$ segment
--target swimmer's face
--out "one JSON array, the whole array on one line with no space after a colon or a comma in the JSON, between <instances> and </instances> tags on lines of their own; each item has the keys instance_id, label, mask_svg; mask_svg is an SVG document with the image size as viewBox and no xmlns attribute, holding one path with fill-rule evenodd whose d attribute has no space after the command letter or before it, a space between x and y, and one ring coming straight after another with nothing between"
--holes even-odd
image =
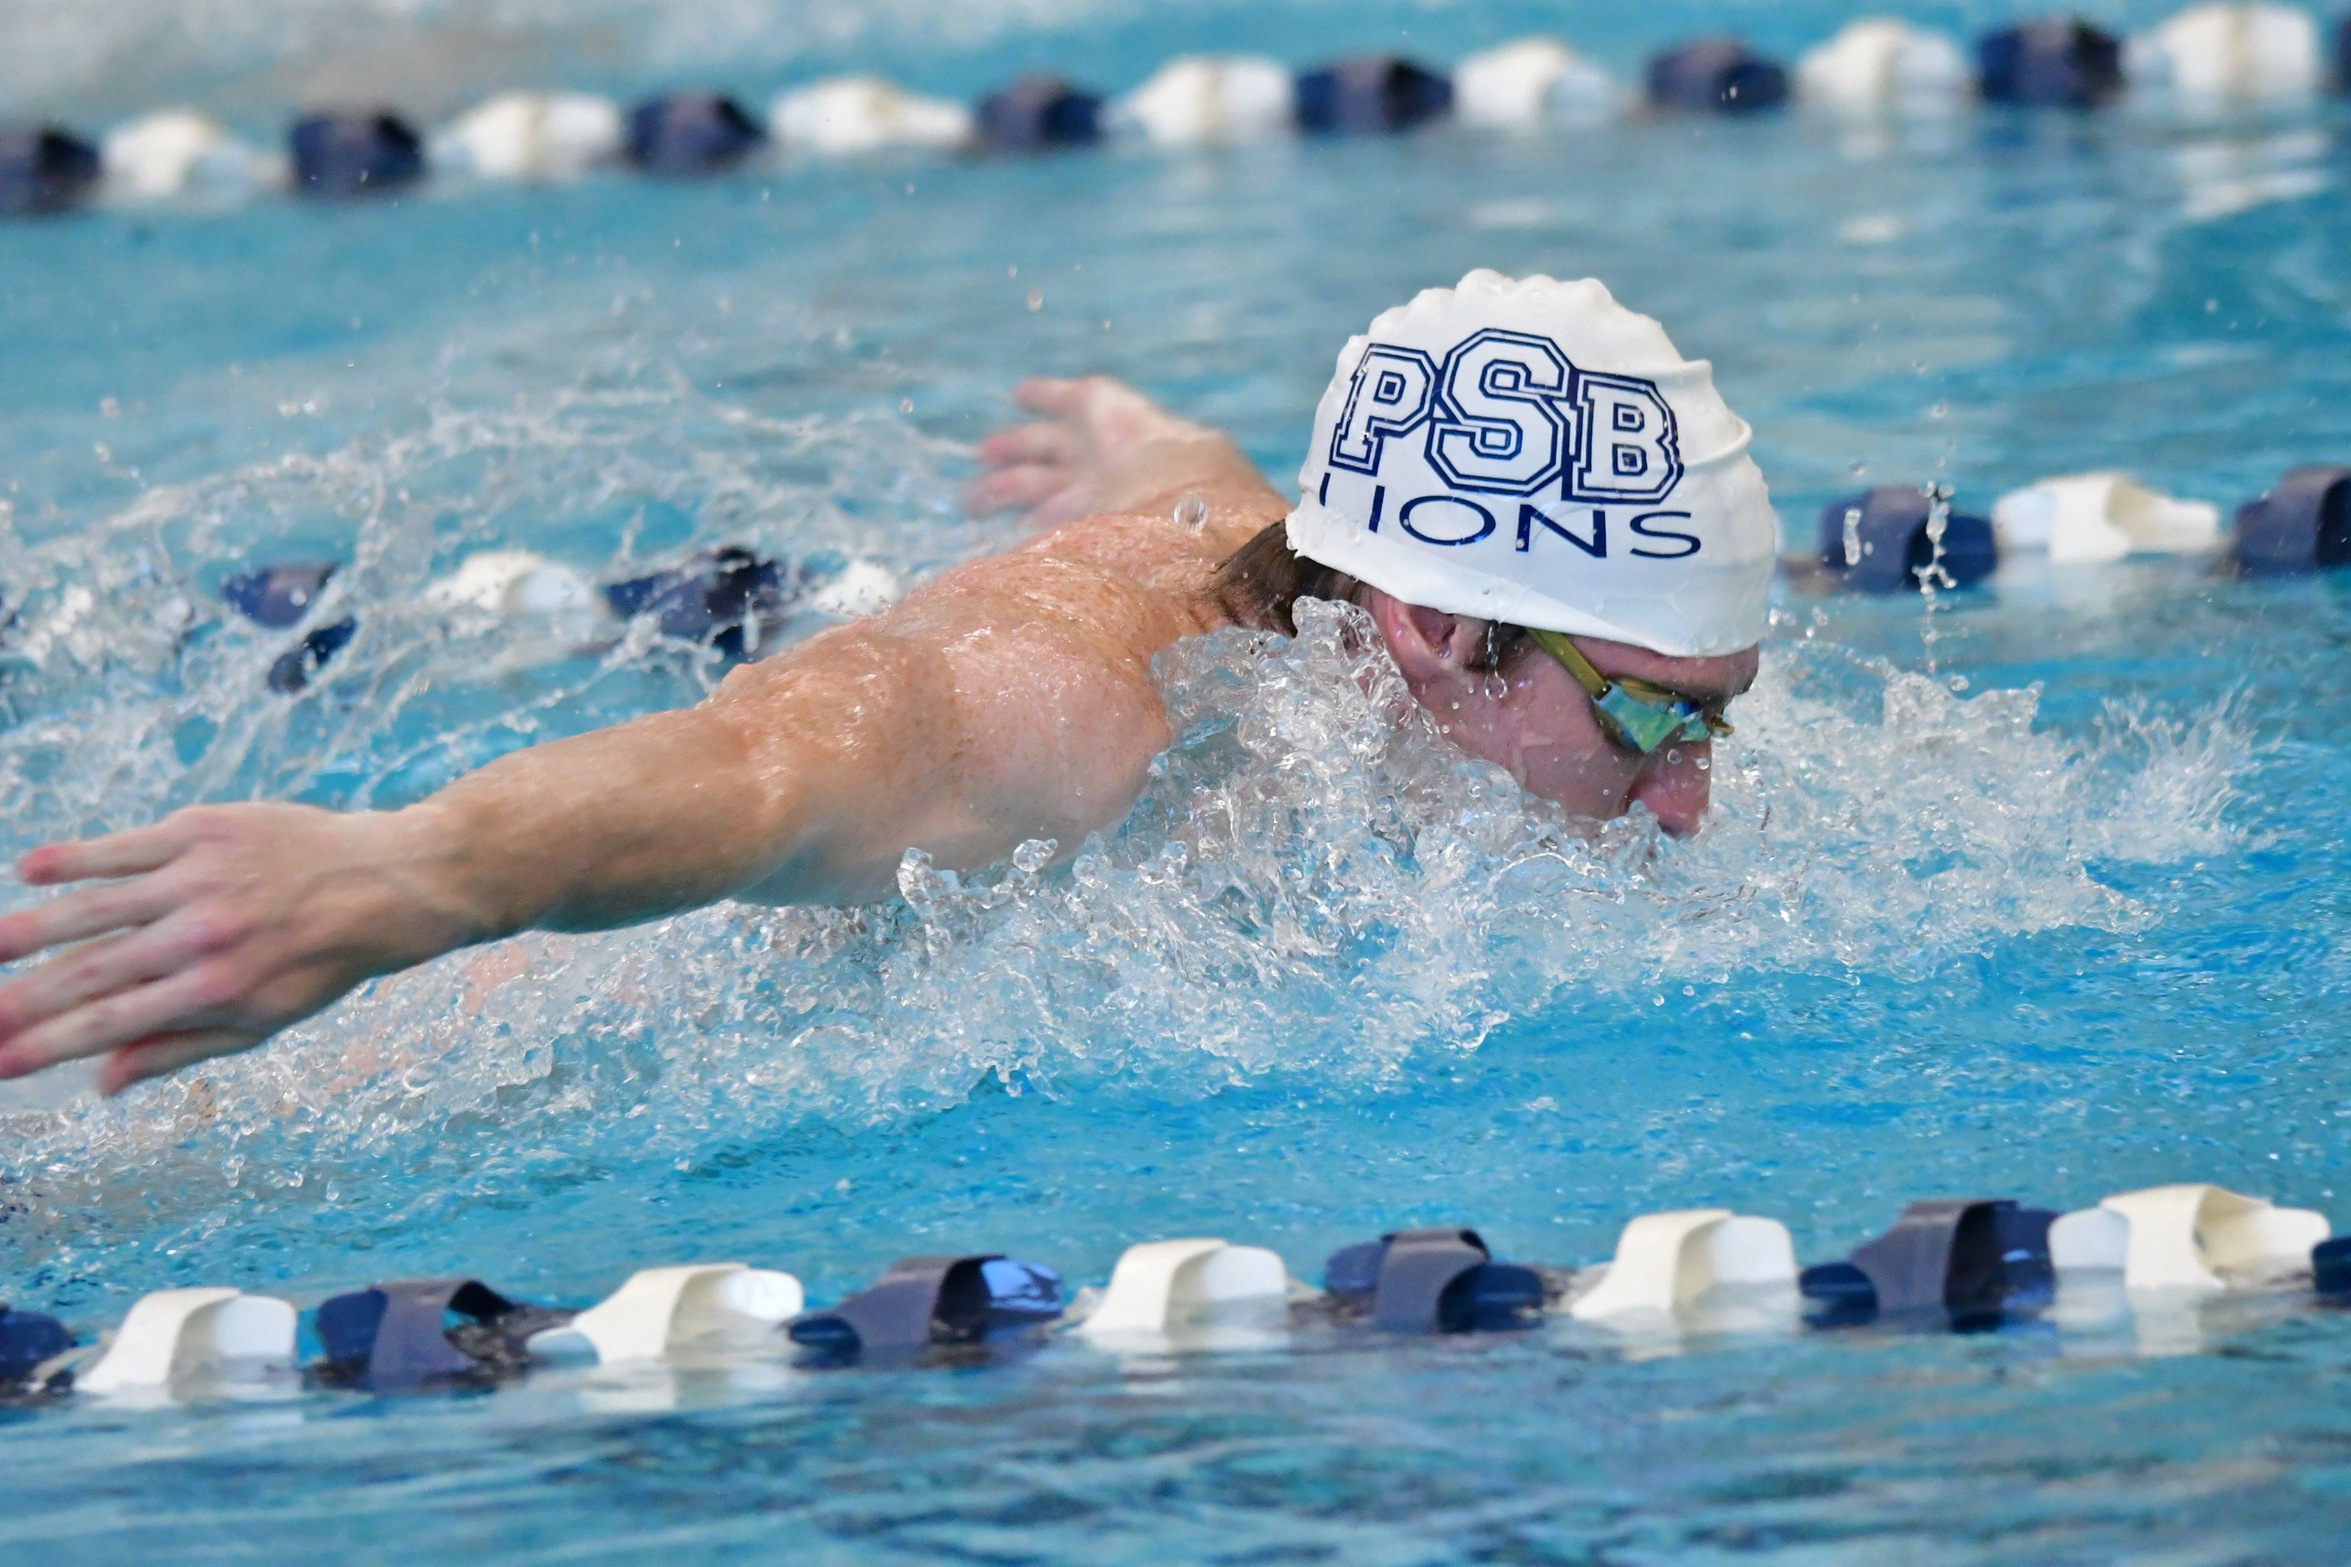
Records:
<instances>
[{"instance_id":1,"label":"swimmer's face","mask_svg":"<svg viewBox=\"0 0 2351 1567\"><path fill-rule=\"evenodd\" d=\"M1483 668L1486 623L1412 606L1374 590L1366 602L1415 697L1462 749L1503 766L1530 791L1583 816L1609 820L1642 803L1676 837L1698 832L1709 804L1713 742L1672 743L1642 757L1609 740L1584 689L1564 667L1523 638L1497 675ZM1709 658L1676 658L1608 640L1579 636L1575 642L1604 676L1638 678L1701 701L1726 700L1749 689L1757 674L1759 650Z\"/></svg>"}]
</instances>

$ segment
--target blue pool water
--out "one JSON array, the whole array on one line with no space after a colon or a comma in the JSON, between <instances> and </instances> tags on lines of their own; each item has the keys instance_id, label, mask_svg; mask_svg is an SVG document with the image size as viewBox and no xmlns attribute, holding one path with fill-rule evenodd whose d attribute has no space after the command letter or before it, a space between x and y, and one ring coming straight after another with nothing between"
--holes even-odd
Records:
<instances>
[{"instance_id":1,"label":"blue pool water","mask_svg":"<svg viewBox=\"0 0 2351 1567\"><path fill-rule=\"evenodd\" d=\"M1783 597L1761 685L1718 765L1718 821L1688 845L1626 822L1587 842L1407 724L1328 619L1285 648L1209 638L1164 669L1182 735L1131 820L1060 873L906 874L904 899L859 913L712 911L614 936L528 938L381 983L261 1052L97 1105L68 1077L0 1096L0 1293L95 1332L149 1288L222 1281L310 1302L379 1277L466 1269L531 1298L584 1305L640 1264L721 1257L792 1269L828 1302L911 1250L1005 1248L1098 1284L1128 1241L1200 1232L1276 1247L1304 1277L1337 1245L1411 1223L1474 1222L1507 1257L1594 1262L1634 1212L1714 1203L1785 1218L1807 1260L1843 1255L1917 1196L1988 1192L2064 1207L2162 1180L2209 1179L2351 1218L2351 989L2338 850L2351 828L2343 584L2244 585L2168 561L2094 571L2024 567L1938 606ZM969 452L1023 372L1108 371L1229 429L1286 482L1338 343L1379 309L1474 266L1601 277L1717 366L1798 541L1821 503L1860 481L1952 480L1965 506L2042 474L2122 465L2171 490L2233 504L2293 464L2351 454L2350 123L2330 106L2254 124L1976 117L1939 132L1853 133L1806 122L1640 125L1507 142L1455 133L1192 158L1123 151L1004 165L912 160L717 181L443 193L354 208L120 213L0 229L0 583L53 638L0 684L0 849L147 820L180 803L263 795L389 807L513 747L694 698L717 673L669 645L533 662L529 628L449 621L414 596L473 548L525 545L605 576L739 541L827 572L862 561L914 578L1014 537L954 504ZM622 1377L562 1372L486 1397L0 1410L0 1560L721 1561L2338 1562L2351 1517L2351 1318L2259 1296L2095 1331L1727 1338L1664 1354L1565 1326L1503 1339L1122 1359L1067 1344L985 1371L795 1373L772 1361ZM749 94L847 63L963 94L1022 64L1059 63L1120 88L1181 47L1466 49L1549 25L1617 67L1711 15L1792 49L1845 19L1829 4L1520 7L901 3L867 8L221 8L25 14L11 102L94 117L190 96L258 128L362 45L427 110L509 80L719 81ZM285 636L221 617L217 584L258 561L341 559L360 638L300 699L266 689ZM1912 15L1971 28L2000 8L1920 5Z\"/></svg>"}]
</instances>

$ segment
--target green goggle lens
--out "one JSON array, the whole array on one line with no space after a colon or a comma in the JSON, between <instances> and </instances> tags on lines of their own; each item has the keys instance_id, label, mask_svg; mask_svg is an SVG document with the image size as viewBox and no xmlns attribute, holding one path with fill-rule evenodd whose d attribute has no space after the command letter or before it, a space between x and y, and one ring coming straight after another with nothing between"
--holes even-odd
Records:
<instances>
[{"instance_id":1,"label":"green goggle lens","mask_svg":"<svg viewBox=\"0 0 2351 1567\"><path fill-rule=\"evenodd\" d=\"M1528 635L1585 688L1601 726L1612 741L1644 757L1675 741L1694 743L1731 735L1732 727L1719 710L1632 678L1613 680L1602 674L1564 634L1528 627Z\"/></svg>"}]
</instances>

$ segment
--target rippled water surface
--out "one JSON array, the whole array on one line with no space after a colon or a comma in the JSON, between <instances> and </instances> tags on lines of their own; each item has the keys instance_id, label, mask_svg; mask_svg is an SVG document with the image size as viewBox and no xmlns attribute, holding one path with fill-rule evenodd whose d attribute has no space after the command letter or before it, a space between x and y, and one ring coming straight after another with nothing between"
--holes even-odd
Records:
<instances>
[{"instance_id":1,"label":"rippled water surface","mask_svg":"<svg viewBox=\"0 0 2351 1567\"><path fill-rule=\"evenodd\" d=\"M1425 731L1346 615L1311 615L1295 644L1228 634L1183 648L1161 671L1182 734L1130 820L1062 869L949 877L910 861L896 902L859 912L704 911L642 932L522 939L380 983L263 1051L100 1106L69 1077L0 1096L0 1295L98 1330L148 1288L224 1281L309 1302L378 1277L465 1269L540 1300L585 1304L640 1264L727 1256L794 1270L830 1301L908 1251L1005 1248L1098 1283L1128 1241L1201 1232L1274 1246L1306 1277L1333 1246L1410 1223L1475 1222L1506 1256L1589 1263L1639 1210L1719 1204L1786 1218L1808 1260L1840 1255L1921 1196L2002 1192L2061 1207L2162 1180L2209 1179L2351 1217L2340 847L2351 824L2340 584L2244 585L2162 561L2095 572L2026 567L1934 607L1784 596L1702 839L1573 831ZM1263 149L790 169L701 185L442 191L363 208L102 214L0 230L0 591L19 617L0 675L0 849L146 820L184 802L266 795L387 808L511 748L697 697L719 671L654 637L550 658L551 628L444 615L418 595L472 549L526 545L607 579L738 541L825 578L859 562L913 580L1015 536L956 507L969 452L1023 372L1107 370L1231 430L1285 483L1338 344L1379 309L1474 266L1601 277L1719 367L1796 541L1844 486L1946 477L1967 506L2040 474L2112 465L2224 505L2350 447L2344 124L2331 108L2244 125L2006 118L1871 133L1788 120ZM1564 1326L1511 1339L1120 1359L1068 1344L982 1371L560 1373L484 1398L374 1402L347 1396L0 1413L0 1554L13 1561L539 1560L1612 1562L2334 1562L2351 1522L2351 1320L2265 1297L2083 1331L1708 1339L1670 1354ZM1047 59L1121 87L1180 46L1411 47L1443 60L1542 20L1624 69L1699 9L1061 3L941 6L863 7L228 7L46 12L0 86L17 105L91 116L185 95L262 126L358 38L428 107L501 80L720 81L750 93L848 61L956 92ZM289 637L223 616L221 580L284 559L333 560L358 639L298 698L266 686ZM1843 13L1811 2L1729 9L1777 46L1822 37Z\"/></svg>"}]
</instances>

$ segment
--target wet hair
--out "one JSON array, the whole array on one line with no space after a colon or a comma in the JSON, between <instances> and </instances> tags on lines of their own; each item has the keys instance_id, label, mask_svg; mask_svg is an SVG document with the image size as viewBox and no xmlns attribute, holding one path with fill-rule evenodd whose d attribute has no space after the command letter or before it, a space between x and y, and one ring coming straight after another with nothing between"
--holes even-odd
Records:
<instances>
[{"instance_id":1,"label":"wet hair","mask_svg":"<svg viewBox=\"0 0 2351 1567\"><path fill-rule=\"evenodd\" d=\"M1209 595L1236 625L1295 637L1294 604L1303 597L1361 605L1366 586L1357 578L1297 553L1288 543L1285 522L1269 524L1220 565ZM1529 639L1521 627L1490 622L1482 650L1469 666L1474 669L1497 669L1508 663Z\"/></svg>"},{"instance_id":2,"label":"wet hair","mask_svg":"<svg viewBox=\"0 0 2351 1567\"><path fill-rule=\"evenodd\" d=\"M1277 521L1265 527L1219 566L1209 595L1233 622L1246 628L1296 635L1293 606L1300 597L1359 603L1364 585L1351 576L1296 553L1288 544L1285 523Z\"/></svg>"}]
</instances>

